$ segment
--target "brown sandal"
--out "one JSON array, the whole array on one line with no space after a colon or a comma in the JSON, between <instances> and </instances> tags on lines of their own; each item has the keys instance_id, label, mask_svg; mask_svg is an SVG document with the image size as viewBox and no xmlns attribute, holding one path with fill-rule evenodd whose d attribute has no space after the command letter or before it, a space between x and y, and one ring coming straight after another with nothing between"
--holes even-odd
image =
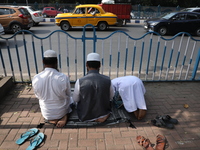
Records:
<instances>
[{"instance_id":1,"label":"brown sandal","mask_svg":"<svg viewBox=\"0 0 200 150\"><path fill-rule=\"evenodd\" d=\"M146 148L151 147L151 143L149 139L147 139L144 137L139 135L139 136L136 137L138 144L144 148L148 149Z\"/></svg>"},{"instance_id":2,"label":"brown sandal","mask_svg":"<svg viewBox=\"0 0 200 150\"><path fill-rule=\"evenodd\" d=\"M157 136L156 143L156 148L154 149L159 150L165 150L167 141L165 137L162 135L158 134Z\"/></svg>"}]
</instances>

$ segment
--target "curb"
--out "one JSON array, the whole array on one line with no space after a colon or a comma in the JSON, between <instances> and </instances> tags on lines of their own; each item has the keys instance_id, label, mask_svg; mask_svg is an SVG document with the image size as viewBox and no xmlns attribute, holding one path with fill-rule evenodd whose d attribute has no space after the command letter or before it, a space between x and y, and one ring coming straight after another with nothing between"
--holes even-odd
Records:
<instances>
[{"instance_id":1,"label":"curb","mask_svg":"<svg viewBox=\"0 0 200 150\"><path fill-rule=\"evenodd\" d=\"M131 19L131 23L142 24L144 23L144 20L137 20ZM42 22L55 22L55 18L44 18Z\"/></svg>"}]
</instances>

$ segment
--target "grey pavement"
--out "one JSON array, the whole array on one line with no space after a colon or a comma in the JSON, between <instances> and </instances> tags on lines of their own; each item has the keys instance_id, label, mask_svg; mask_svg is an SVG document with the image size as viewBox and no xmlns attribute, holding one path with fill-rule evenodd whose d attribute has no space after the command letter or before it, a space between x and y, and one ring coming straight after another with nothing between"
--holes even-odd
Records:
<instances>
[{"instance_id":1,"label":"grey pavement","mask_svg":"<svg viewBox=\"0 0 200 150\"><path fill-rule=\"evenodd\" d=\"M130 128L128 123L123 123L107 126L84 128L77 128L73 129L65 128L57 128L46 123L42 128L38 128L40 132L44 133L46 137L45 140L38 149L43 150L140 150L144 149L136 143L136 136L141 135L149 139L154 145L156 142L156 134L162 134L168 139L168 146L167 150L200 150L200 82L149 82L144 84L147 91L145 95L148 109L145 119L141 121L134 121L132 122L137 128ZM33 91L30 85L20 84L16 84L4 98L0 100L0 150L25 150L29 145L31 141L27 141L23 144L19 146L15 142L20 136L24 132L31 128L36 128L38 124L43 123L43 118L41 114L37 99L34 95ZM161 128L154 126L150 123L152 118L153 120L156 115L164 115L169 115L173 118L178 119L179 123L172 129Z\"/></svg>"}]
</instances>

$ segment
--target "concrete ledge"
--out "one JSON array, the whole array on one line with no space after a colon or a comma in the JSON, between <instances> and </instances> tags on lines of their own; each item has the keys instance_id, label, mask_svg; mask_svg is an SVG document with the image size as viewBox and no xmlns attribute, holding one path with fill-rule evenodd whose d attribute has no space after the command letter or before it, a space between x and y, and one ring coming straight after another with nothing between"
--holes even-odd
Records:
<instances>
[{"instance_id":1,"label":"concrete ledge","mask_svg":"<svg viewBox=\"0 0 200 150\"><path fill-rule=\"evenodd\" d=\"M0 82L0 100L11 90L14 84L13 79L12 81L12 77L5 77L1 79Z\"/></svg>"}]
</instances>

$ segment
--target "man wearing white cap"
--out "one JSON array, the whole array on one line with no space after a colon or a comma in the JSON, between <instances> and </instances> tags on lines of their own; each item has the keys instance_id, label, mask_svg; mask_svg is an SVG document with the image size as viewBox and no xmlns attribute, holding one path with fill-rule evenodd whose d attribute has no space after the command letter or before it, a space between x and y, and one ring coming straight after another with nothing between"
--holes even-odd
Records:
<instances>
[{"instance_id":1,"label":"man wearing white cap","mask_svg":"<svg viewBox=\"0 0 200 150\"><path fill-rule=\"evenodd\" d=\"M57 55L55 51L53 50L48 50L44 52L43 62L44 66L44 70L40 73L34 76L34 77L32 81L32 85L36 96L39 100L39 104L41 109L41 113L48 123L52 123L58 127L62 127L66 124L67 120L67 114L71 112L70 104L74 101L72 101L71 92L70 82L68 77L65 74L58 72L57 65Z\"/></svg>"},{"instance_id":2,"label":"man wearing white cap","mask_svg":"<svg viewBox=\"0 0 200 150\"><path fill-rule=\"evenodd\" d=\"M114 91L110 78L106 76L99 73L100 65L101 65L100 61L100 57L99 54L95 53L91 53L87 55L87 60L86 65L88 73L87 75L77 80L75 84L75 87L73 95L73 99L77 104L77 112L78 116L81 121L90 121L103 122L108 118L111 111L111 107L110 102L114 95Z\"/></svg>"},{"instance_id":3,"label":"man wearing white cap","mask_svg":"<svg viewBox=\"0 0 200 150\"><path fill-rule=\"evenodd\" d=\"M124 77L119 77L111 80L114 87L115 91L118 91L120 96L123 102L124 106L127 111L131 113L133 112L137 119L139 120L144 118L146 114L146 111L147 109L145 100L144 95L146 91L144 86L142 82L138 77L134 76L122 76Z\"/></svg>"}]
</instances>

